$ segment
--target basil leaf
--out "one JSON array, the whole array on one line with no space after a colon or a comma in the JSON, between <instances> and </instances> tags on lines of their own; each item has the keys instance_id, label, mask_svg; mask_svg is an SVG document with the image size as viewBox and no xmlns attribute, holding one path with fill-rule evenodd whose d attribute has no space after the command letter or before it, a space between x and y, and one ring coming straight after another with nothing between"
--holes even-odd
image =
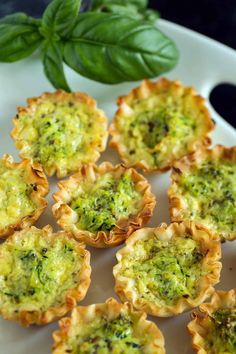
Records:
<instances>
[{"instance_id":1,"label":"basil leaf","mask_svg":"<svg viewBox=\"0 0 236 354\"><path fill-rule=\"evenodd\" d=\"M139 1L131 0L130 1L118 0L113 1L109 0L96 0L93 4L91 11L110 13L118 14L136 19L143 20L154 23L160 16L158 12L154 10L148 9L146 9L147 3L146 1L141 1L141 4Z\"/></svg>"},{"instance_id":2,"label":"basil leaf","mask_svg":"<svg viewBox=\"0 0 236 354\"><path fill-rule=\"evenodd\" d=\"M157 11L152 9L148 9L144 12L143 17L143 19L152 23L155 23L160 17L160 13Z\"/></svg>"},{"instance_id":3,"label":"basil leaf","mask_svg":"<svg viewBox=\"0 0 236 354\"><path fill-rule=\"evenodd\" d=\"M104 7L114 4L123 6L127 6L131 5L135 7L136 9L141 10L146 9L148 5L148 0L108 0L94 0L92 3L92 10L102 9Z\"/></svg>"},{"instance_id":4,"label":"basil leaf","mask_svg":"<svg viewBox=\"0 0 236 354\"><path fill-rule=\"evenodd\" d=\"M23 13L15 13L17 14L10 15L0 19L0 62L13 62L24 58L32 54L37 48L41 44L42 38L41 34L39 32L38 28L40 24L40 20L32 19L34 18L29 17Z\"/></svg>"},{"instance_id":5,"label":"basil leaf","mask_svg":"<svg viewBox=\"0 0 236 354\"><path fill-rule=\"evenodd\" d=\"M45 74L54 87L58 89L62 89L68 92L70 92L71 91L66 80L64 72L63 64L62 49L62 45L61 43L57 41L58 42L46 42L46 43L44 47L43 60L44 70Z\"/></svg>"},{"instance_id":6,"label":"basil leaf","mask_svg":"<svg viewBox=\"0 0 236 354\"><path fill-rule=\"evenodd\" d=\"M123 16L111 14L95 13L88 13L80 14L69 39L64 46L64 60L70 67L82 75L94 80L112 84L127 81L131 81L154 77L173 68L178 59L178 52L174 43L154 26L147 23L142 23Z\"/></svg>"},{"instance_id":7,"label":"basil leaf","mask_svg":"<svg viewBox=\"0 0 236 354\"><path fill-rule=\"evenodd\" d=\"M5 24L14 24L12 25L21 24L29 24L37 27L41 24L41 20L40 19L36 19L29 16L22 12L18 12L10 15L8 15L2 18L0 18L0 24L4 23Z\"/></svg>"},{"instance_id":8,"label":"basil leaf","mask_svg":"<svg viewBox=\"0 0 236 354\"><path fill-rule=\"evenodd\" d=\"M46 37L50 38L59 39L58 36L67 37L70 33L72 29L80 8L81 0L53 0L47 7L43 14L42 21L41 33Z\"/></svg>"}]
</instances>

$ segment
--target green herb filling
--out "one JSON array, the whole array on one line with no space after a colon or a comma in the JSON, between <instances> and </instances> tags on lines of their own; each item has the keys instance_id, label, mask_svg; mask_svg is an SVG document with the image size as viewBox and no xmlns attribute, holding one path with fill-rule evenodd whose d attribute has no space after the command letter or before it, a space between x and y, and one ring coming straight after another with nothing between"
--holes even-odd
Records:
<instances>
[{"instance_id":1,"label":"green herb filling","mask_svg":"<svg viewBox=\"0 0 236 354\"><path fill-rule=\"evenodd\" d=\"M125 173L118 179L114 178L110 172L98 177L98 179L93 183L84 183L82 187L82 191L70 204L71 208L77 213L78 217L77 227L81 229L88 230L92 232L101 231L99 230L107 231L111 230L119 219L125 218L137 212L141 198L141 195L135 190L135 186L129 174Z\"/></svg>"},{"instance_id":2,"label":"green herb filling","mask_svg":"<svg viewBox=\"0 0 236 354\"><path fill-rule=\"evenodd\" d=\"M157 97L153 96L143 100L135 102L132 107L132 113L123 117L119 125L119 129L122 134L123 143L128 147L129 160L133 162L144 160L151 166L161 166L170 162L173 155L179 157L183 155L190 141L193 141L196 135L197 119L196 115L189 110L181 108L177 103L166 97ZM163 99L165 103L163 105Z\"/></svg>"},{"instance_id":3,"label":"green herb filling","mask_svg":"<svg viewBox=\"0 0 236 354\"><path fill-rule=\"evenodd\" d=\"M183 213L183 218L194 220L216 231L221 232L227 231L232 232L236 230L236 164L221 160L214 161L206 160L199 167L192 170L188 173L183 173L179 179L178 190L187 205Z\"/></svg>"},{"instance_id":4,"label":"green herb filling","mask_svg":"<svg viewBox=\"0 0 236 354\"><path fill-rule=\"evenodd\" d=\"M37 105L33 114L19 116L19 118L24 125L24 129L20 132L20 136L29 146L29 152L33 159L42 163L42 165L48 168L57 165L63 170L69 169L73 171L75 163L82 162L90 162L90 154L94 155L94 150L96 146L101 146L103 137L105 133L101 127L101 123L96 121L94 114L94 108L91 108L78 102L60 102L46 99Z\"/></svg>"},{"instance_id":5,"label":"green herb filling","mask_svg":"<svg viewBox=\"0 0 236 354\"><path fill-rule=\"evenodd\" d=\"M74 244L65 238L59 237L51 244L43 237L41 230L31 232L30 230L22 236L15 242L7 241L0 246L1 257L0 258L0 302L1 308L6 308L11 312L18 310L45 310L52 306L59 304L63 301L64 294L67 290L76 287L75 276L80 270L78 255L74 250Z\"/></svg>"},{"instance_id":6,"label":"green herb filling","mask_svg":"<svg viewBox=\"0 0 236 354\"><path fill-rule=\"evenodd\" d=\"M212 329L207 339L207 343L212 351L211 353L216 354L224 353L231 354L235 354L236 350L236 309L219 309L211 315L211 323Z\"/></svg>"},{"instance_id":7,"label":"green herb filling","mask_svg":"<svg viewBox=\"0 0 236 354\"><path fill-rule=\"evenodd\" d=\"M37 206L36 206L31 197L34 186L33 184L27 183L27 178L26 173L24 169L8 169L0 160L0 227L3 228L7 226L15 223L25 216L32 214L35 210Z\"/></svg>"},{"instance_id":8,"label":"green herb filling","mask_svg":"<svg viewBox=\"0 0 236 354\"><path fill-rule=\"evenodd\" d=\"M122 275L128 278L134 279L136 290L141 298L154 303L173 304L177 302L182 297L189 297L194 298L197 290L197 282L202 275L201 263L203 256L200 250L199 245L196 241L189 238L185 238L175 237L168 241L154 239L150 237L146 240L140 240L135 243L132 253L122 258Z\"/></svg>"},{"instance_id":9,"label":"green herb filling","mask_svg":"<svg viewBox=\"0 0 236 354\"><path fill-rule=\"evenodd\" d=\"M70 345L73 354L78 354L76 353L85 354L107 354L111 353L120 354L128 354L143 353L143 344L144 340L139 338L135 338L134 328L134 324L131 318L128 314L121 314L116 319L108 320L104 317L96 319L89 326L85 326L80 330L84 332L82 335L77 336L76 341L72 337Z\"/></svg>"}]
</instances>

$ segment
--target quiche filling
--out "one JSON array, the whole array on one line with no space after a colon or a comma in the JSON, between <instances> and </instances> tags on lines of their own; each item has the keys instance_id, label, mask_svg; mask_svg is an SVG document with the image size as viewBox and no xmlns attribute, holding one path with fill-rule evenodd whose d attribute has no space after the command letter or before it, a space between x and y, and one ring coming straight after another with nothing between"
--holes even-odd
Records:
<instances>
[{"instance_id":1,"label":"quiche filling","mask_svg":"<svg viewBox=\"0 0 236 354\"><path fill-rule=\"evenodd\" d=\"M194 297L197 291L196 286L197 282L202 275L201 265L203 257L198 243L194 239L175 237L170 240L148 239L149 240L138 241L134 244L132 253L124 256L122 260L122 275L135 281L134 286L140 297L154 303L161 303L170 305L174 304L182 297Z\"/></svg>"},{"instance_id":2,"label":"quiche filling","mask_svg":"<svg viewBox=\"0 0 236 354\"><path fill-rule=\"evenodd\" d=\"M188 143L192 141L196 135L197 125L197 114L187 109L183 109L179 104L165 97L157 97L153 96L141 101L136 102L131 106L132 112L122 118L119 124L119 128L123 137L123 142L128 148L128 157L131 162L143 160L147 161L150 166L161 166L172 159L173 154L177 157L181 157L186 150Z\"/></svg>"},{"instance_id":3,"label":"quiche filling","mask_svg":"<svg viewBox=\"0 0 236 354\"><path fill-rule=\"evenodd\" d=\"M33 114L32 113L20 115L19 118L23 126L20 133L20 138L24 139L28 144L28 152L35 161L39 161L42 165L48 168L56 164L63 169L69 168L73 171L74 162L90 162L89 158L90 154L94 155L94 147L102 144L103 136L105 134L100 122L96 122L94 115L94 108L86 105L77 101L73 102L67 101L62 102L45 99L38 103Z\"/></svg>"},{"instance_id":4,"label":"quiche filling","mask_svg":"<svg viewBox=\"0 0 236 354\"><path fill-rule=\"evenodd\" d=\"M71 201L70 206L78 215L78 220L76 226L80 229L87 230L92 232L101 231L110 231L116 224L118 220L128 217L138 211L139 203L141 200L141 194L135 190L135 186L130 175L127 173L122 174L119 179L115 178L111 173L106 173L103 175L98 177L95 182L86 182L82 183L81 190L77 196Z\"/></svg>"},{"instance_id":5,"label":"quiche filling","mask_svg":"<svg viewBox=\"0 0 236 354\"><path fill-rule=\"evenodd\" d=\"M178 185L178 191L186 204L186 209L182 212L185 219L189 219L197 221L218 232L228 231L233 232L236 228L236 165L224 160L218 160L214 161L206 160L197 168L192 169L190 173L183 173L180 177Z\"/></svg>"},{"instance_id":6,"label":"quiche filling","mask_svg":"<svg viewBox=\"0 0 236 354\"><path fill-rule=\"evenodd\" d=\"M14 169L8 169L0 160L0 228L3 228L9 225L16 223L18 219L31 214L36 210L37 206L31 198L31 194L35 186L27 181L26 171L22 168Z\"/></svg>"},{"instance_id":7,"label":"quiche filling","mask_svg":"<svg viewBox=\"0 0 236 354\"><path fill-rule=\"evenodd\" d=\"M75 333L71 339L69 344L72 354L89 354L93 353L102 354L108 354L112 353L119 354L128 354L143 353L144 339L136 337L134 331L134 324L131 318L128 314L120 314L117 318L109 320L104 317L95 319L93 322L83 326L78 337ZM76 328L74 328L75 332Z\"/></svg>"},{"instance_id":8,"label":"quiche filling","mask_svg":"<svg viewBox=\"0 0 236 354\"><path fill-rule=\"evenodd\" d=\"M29 231L19 238L15 242L7 241L0 246L0 307L5 308L10 312L21 310L31 311L44 311L50 307L61 303L64 299L65 292L69 289L76 287L75 275L80 271L78 256L74 249L74 245L67 237L57 237L52 243L43 237L41 230L33 231Z\"/></svg>"},{"instance_id":9,"label":"quiche filling","mask_svg":"<svg viewBox=\"0 0 236 354\"><path fill-rule=\"evenodd\" d=\"M211 332L208 337L208 345L214 354L225 353L234 354L236 351L236 309L229 309L220 309L211 314L210 318L211 322Z\"/></svg>"}]
</instances>

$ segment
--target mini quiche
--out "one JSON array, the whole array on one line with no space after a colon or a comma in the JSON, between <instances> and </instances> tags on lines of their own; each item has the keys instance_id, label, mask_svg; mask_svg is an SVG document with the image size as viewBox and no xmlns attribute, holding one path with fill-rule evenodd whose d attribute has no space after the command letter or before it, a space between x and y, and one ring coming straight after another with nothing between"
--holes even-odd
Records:
<instances>
[{"instance_id":1,"label":"mini quiche","mask_svg":"<svg viewBox=\"0 0 236 354\"><path fill-rule=\"evenodd\" d=\"M31 164L29 160L24 160L19 163L14 162L12 157L9 155L4 155L2 159L0 159L0 237L5 237L11 234L16 230L19 230L33 224L39 217L47 206L47 202L45 198L48 192L48 183L45 174L44 174L41 166L37 163L33 163Z\"/></svg>"},{"instance_id":2,"label":"mini quiche","mask_svg":"<svg viewBox=\"0 0 236 354\"><path fill-rule=\"evenodd\" d=\"M99 158L100 154L105 148L108 134L107 129L107 119L102 111L97 108L95 100L84 93L67 93L63 91L58 91L54 93L45 93L38 97L27 99L28 107L18 107L18 113L13 120L15 127L12 132L12 137L16 142L16 146L20 151L20 156L41 163L47 175L50 176L57 172L57 177L63 177L78 170L81 163L94 162Z\"/></svg>"},{"instance_id":3,"label":"mini quiche","mask_svg":"<svg viewBox=\"0 0 236 354\"><path fill-rule=\"evenodd\" d=\"M52 228L48 225L42 229L38 229L33 226L16 233L9 237L6 242L0 245L0 312L6 320L15 320L25 326L32 324L46 324L64 315L76 305L78 301L83 299L87 291L90 284L90 256L88 251L65 232L52 233Z\"/></svg>"},{"instance_id":4,"label":"mini quiche","mask_svg":"<svg viewBox=\"0 0 236 354\"><path fill-rule=\"evenodd\" d=\"M155 205L155 196L151 193L149 184L145 178L133 169L129 169L121 165L114 166L107 161L98 166L91 164L84 165L77 174L71 176L69 180L60 182L59 184L60 191L52 195L57 203L53 207L53 213L61 227L66 230L73 233L76 239L96 247L109 247L119 245L135 230L139 228L149 220L153 212Z\"/></svg>"},{"instance_id":5,"label":"mini quiche","mask_svg":"<svg viewBox=\"0 0 236 354\"><path fill-rule=\"evenodd\" d=\"M236 354L236 289L233 289L227 292L221 291L215 292L210 303L205 303L200 306L200 312L193 312L193 320L188 325L188 329L193 338L193 348L196 349L198 354Z\"/></svg>"},{"instance_id":6,"label":"mini quiche","mask_svg":"<svg viewBox=\"0 0 236 354\"><path fill-rule=\"evenodd\" d=\"M210 144L209 132L215 127L208 111L204 103L204 99L198 95L192 87L184 87L177 81L171 81L163 78L155 82L144 80L141 86L131 91L127 96L118 97L118 104L119 108L115 116L113 123L110 128L110 133L112 137L110 144L113 148L117 149L122 159L127 165L142 168L147 171L164 171L169 169L175 161L187 154L196 150L200 147L205 146Z\"/></svg>"},{"instance_id":7,"label":"mini quiche","mask_svg":"<svg viewBox=\"0 0 236 354\"><path fill-rule=\"evenodd\" d=\"M223 240L234 240L236 237L236 147L228 148L219 145L211 150L200 150L193 154L183 158L175 164L171 177L172 181L172 185L168 191L170 204L171 221L191 220L210 229L211 231L220 235Z\"/></svg>"},{"instance_id":8,"label":"mini quiche","mask_svg":"<svg viewBox=\"0 0 236 354\"><path fill-rule=\"evenodd\" d=\"M114 268L114 274L116 281L115 290L122 301L127 300L131 302L136 308L155 316L165 317L179 314L202 303L213 291L213 287L219 280L221 268L221 263L218 261L221 255L221 251L219 239L211 234L208 230L198 227L192 223L174 223L169 226L163 224L159 227L155 228L146 228L136 231L126 242L126 246L117 253L118 264Z\"/></svg>"},{"instance_id":9,"label":"mini quiche","mask_svg":"<svg viewBox=\"0 0 236 354\"><path fill-rule=\"evenodd\" d=\"M93 354L91 353L103 354L165 354L164 341L162 333L154 323L146 320L146 314L142 312L136 311L132 308L130 304L120 304L114 299L110 298L103 304L95 304L85 307L78 307L73 310L71 318L64 318L59 322L60 326L60 330L53 332L54 342L53 354L64 354L68 353L75 354Z\"/></svg>"}]
</instances>

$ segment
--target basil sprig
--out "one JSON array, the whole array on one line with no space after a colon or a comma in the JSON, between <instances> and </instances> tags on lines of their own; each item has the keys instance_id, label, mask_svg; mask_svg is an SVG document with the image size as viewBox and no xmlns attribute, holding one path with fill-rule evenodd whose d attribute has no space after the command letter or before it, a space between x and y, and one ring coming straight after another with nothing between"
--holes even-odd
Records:
<instances>
[{"instance_id":1,"label":"basil sprig","mask_svg":"<svg viewBox=\"0 0 236 354\"><path fill-rule=\"evenodd\" d=\"M42 53L42 59L45 74L54 87L70 91L64 72L63 62L85 77L101 82L112 84L127 81L133 81L157 76L174 67L178 59L178 51L173 41L163 34L147 18L147 0L117 0L113 1L105 0L95 0L93 4L93 11L82 14L78 14L82 0L53 0L46 9L41 19L35 19L22 13L13 14L0 19L0 62L12 62L23 59L31 55L36 49L40 48ZM122 7L122 11L115 11L115 7L107 12L100 11L104 4ZM142 13L142 20L140 20L140 13Z\"/></svg>"}]
</instances>

